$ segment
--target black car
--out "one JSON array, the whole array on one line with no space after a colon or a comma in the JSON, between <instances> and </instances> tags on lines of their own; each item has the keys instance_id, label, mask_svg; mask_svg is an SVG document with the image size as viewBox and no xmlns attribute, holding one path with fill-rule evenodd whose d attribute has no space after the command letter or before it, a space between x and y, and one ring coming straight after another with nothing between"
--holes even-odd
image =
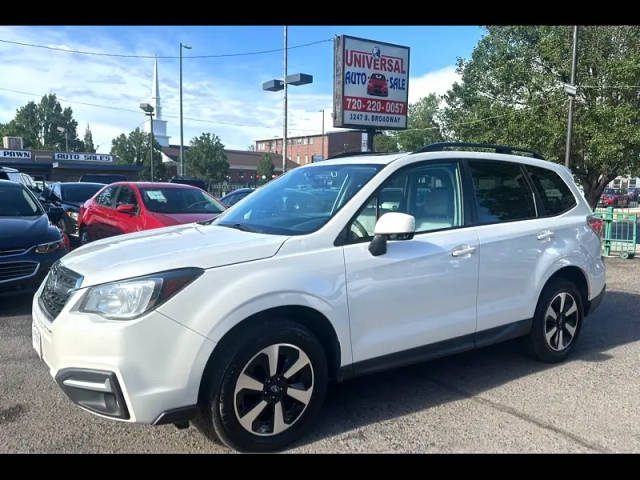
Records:
<instances>
[{"instance_id":1,"label":"black car","mask_svg":"<svg viewBox=\"0 0 640 480\"><path fill-rule=\"evenodd\" d=\"M55 226L51 224L47 212L33 194L23 184L0 179L0 294L13 293L20 291L33 291L40 285L52 264L67 252L62 232ZM48 212L52 220L61 215L62 209L55 207Z\"/></svg>"},{"instance_id":2,"label":"black car","mask_svg":"<svg viewBox=\"0 0 640 480\"><path fill-rule=\"evenodd\" d=\"M129 181L127 177L123 175L113 174L86 174L81 176L79 182L95 183L99 183L103 185L108 184L119 182L124 182Z\"/></svg>"},{"instance_id":3,"label":"black car","mask_svg":"<svg viewBox=\"0 0 640 480\"><path fill-rule=\"evenodd\" d=\"M256 189L253 188L240 188L229 193L219 199L225 206L229 207L233 205L251 193Z\"/></svg>"},{"instance_id":4,"label":"black car","mask_svg":"<svg viewBox=\"0 0 640 480\"><path fill-rule=\"evenodd\" d=\"M192 177L172 177L169 181L169 183L175 183L188 185L195 186L205 191L207 190L205 182L203 180Z\"/></svg>"},{"instance_id":5,"label":"black car","mask_svg":"<svg viewBox=\"0 0 640 480\"><path fill-rule=\"evenodd\" d=\"M71 237L78 237L77 221L79 210L81 206L105 185L101 183L69 182L67 183L57 183L53 184L44 191L40 197L40 201L46 206L54 206L61 207L65 211L56 225Z\"/></svg>"}]
</instances>

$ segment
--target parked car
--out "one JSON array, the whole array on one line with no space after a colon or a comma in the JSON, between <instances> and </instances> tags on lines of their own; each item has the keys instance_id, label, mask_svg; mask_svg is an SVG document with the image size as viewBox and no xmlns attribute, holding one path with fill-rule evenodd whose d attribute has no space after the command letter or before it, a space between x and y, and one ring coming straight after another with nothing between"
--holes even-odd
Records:
<instances>
[{"instance_id":1,"label":"parked car","mask_svg":"<svg viewBox=\"0 0 640 480\"><path fill-rule=\"evenodd\" d=\"M629 202L629 198L625 191L621 189L616 189L608 188L604 190L598 203L598 206L602 206L607 207L607 206L622 207L628 206Z\"/></svg>"},{"instance_id":2,"label":"parked car","mask_svg":"<svg viewBox=\"0 0 640 480\"><path fill-rule=\"evenodd\" d=\"M0 293L27 291L35 291L43 280L52 264L69 250L65 247L66 240L58 228L51 224L46 211L31 191L21 183L0 179ZM61 214L61 209L53 208L49 213L54 219Z\"/></svg>"},{"instance_id":3,"label":"parked car","mask_svg":"<svg viewBox=\"0 0 640 480\"><path fill-rule=\"evenodd\" d=\"M384 75L377 73L373 73L369 78L367 85L367 94L372 95L386 97L388 96L388 86L387 81Z\"/></svg>"},{"instance_id":4,"label":"parked car","mask_svg":"<svg viewBox=\"0 0 640 480\"><path fill-rule=\"evenodd\" d=\"M639 200L640 192L640 188L629 188L628 191L629 200L631 201L638 202Z\"/></svg>"},{"instance_id":5,"label":"parked car","mask_svg":"<svg viewBox=\"0 0 640 480\"><path fill-rule=\"evenodd\" d=\"M220 202L224 204L227 207L233 206L234 204L238 202L251 193L256 189L254 188L241 188L233 191L227 194L220 198Z\"/></svg>"},{"instance_id":6,"label":"parked car","mask_svg":"<svg viewBox=\"0 0 640 480\"><path fill-rule=\"evenodd\" d=\"M81 176L79 181L82 182L109 184L117 182L124 182L128 181L127 177L123 175L113 174L86 174Z\"/></svg>"},{"instance_id":7,"label":"parked car","mask_svg":"<svg viewBox=\"0 0 640 480\"><path fill-rule=\"evenodd\" d=\"M605 266L601 257L602 220L594 216L563 165L514 154L467 151L441 151L443 145L433 145L424 152L358 155L301 166L274 180L212 221L131 234L90 244L67 255L37 293L33 303L33 345L60 387L73 402L100 416L132 423L188 425L190 421L235 449L264 452L282 448L308 431L321 408L329 382L455 353L522 336L533 357L545 362L561 362L573 351L585 318L597 308L605 293ZM104 203L114 208L115 190ZM505 152L518 152L511 147L498 147Z\"/></svg>"},{"instance_id":8,"label":"parked car","mask_svg":"<svg viewBox=\"0 0 640 480\"><path fill-rule=\"evenodd\" d=\"M81 244L112 236L175 225L211 220L225 210L224 206L208 193L196 187L181 184L141 182L132 182L122 183L118 182L105 187L90 199L81 207L78 220L80 240Z\"/></svg>"},{"instance_id":9,"label":"parked car","mask_svg":"<svg viewBox=\"0 0 640 480\"><path fill-rule=\"evenodd\" d=\"M173 177L170 179L170 183L175 183L187 185L195 186L205 191L207 191L206 183L203 180L192 177Z\"/></svg>"},{"instance_id":10,"label":"parked car","mask_svg":"<svg viewBox=\"0 0 640 480\"><path fill-rule=\"evenodd\" d=\"M74 238L79 237L77 224L80 207L90 198L103 188L104 184L98 183L76 182L62 182L52 184L40 195L40 201L45 205L54 205L62 208L64 212L57 224L60 229L68 235Z\"/></svg>"}]
</instances>

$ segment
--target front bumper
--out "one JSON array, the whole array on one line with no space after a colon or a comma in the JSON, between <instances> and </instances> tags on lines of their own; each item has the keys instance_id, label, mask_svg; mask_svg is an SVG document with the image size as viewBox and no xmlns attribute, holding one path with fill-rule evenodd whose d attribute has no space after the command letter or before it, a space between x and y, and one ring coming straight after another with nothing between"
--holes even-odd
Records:
<instances>
[{"instance_id":1,"label":"front bumper","mask_svg":"<svg viewBox=\"0 0 640 480\"><path fill-rule=\"evenodd\" d=\"M73 292L64 308L53 321L49 321L38 302L42 286L34 297L32 305L34 337L39 337L41 357L50 370L51 375L71 400L82 408L101 417L130 422L152 424L169 411L197 404L199 389L203 371L215 345L209 340L156 311L132 321L107 320L97 315L74 312L73 308L84 294L84 289Z\"/></svg>"},{"instance_id":2,"label":"front bumper","mask_svg":"<svg viewBox=\"0 0 640 480\"><path fill-rule=\"evenodd\" d=\"M53 263L67 253L65 249L59 249L58 251L47 254L38 254L31 249L23 254L4 257L0 258L0 268L12 264L26 262L30 262L36 265L33 273L27 276L20 276L19 278L0 281L0 296L13 295L25 292L34 292L42 283Z\"/></svg>"}]
</instances>

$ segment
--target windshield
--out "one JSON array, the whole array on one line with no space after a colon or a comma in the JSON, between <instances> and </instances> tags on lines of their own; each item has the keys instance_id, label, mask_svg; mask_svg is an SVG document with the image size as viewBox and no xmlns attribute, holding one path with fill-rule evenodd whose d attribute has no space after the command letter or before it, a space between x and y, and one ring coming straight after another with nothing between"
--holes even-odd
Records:
<instances>
[{"instance_id":1,"label":"windshield","mask_svg":"<svg viewBox=\"0 0 640 480\"><path fill-rule=\"evenodd\" d=\"M216 219L215 225L228 226L245 230L273 234L298 235L307 234L317 230L325 224L377 173L382 169L383 165L346 164L342 165L315 166L295 169L259 189Z\"/></svg>"},{"instance_id":2,"label":"windshield","mask_svg":"<svg viewBox=\"0 0 640 480\"><path fill-rule=\"evenodd\" d=\"M61 186L62 192L63 201L78 203L82 203L92 197L95 193L101 189L105 185L86 185L81 184L77 185L65 185Z\"/></svg>"},{"instance_id":3,"label":"windshield","mask_svg":"<svg viewBox=\"0 0 640 480\"><path fill-rule=\"evenodd\" d=\"M152 212L163 213L219 213L224 211L224 207L212 197L203 191L195 188L141 188L140 190L145 207Z\"/></svg>"},{"instance_id":4,"label":"windshield","mask_svg":"<svg viewBox=\"0 0 640 480\"><path fill-rule=\"evenodd\" d=\"M21 186L17 188L13 186L0 185L0 217L17 217L40 216L44 213L37 202L27 190L27 189Z\"/></svg>"}]
</instances>

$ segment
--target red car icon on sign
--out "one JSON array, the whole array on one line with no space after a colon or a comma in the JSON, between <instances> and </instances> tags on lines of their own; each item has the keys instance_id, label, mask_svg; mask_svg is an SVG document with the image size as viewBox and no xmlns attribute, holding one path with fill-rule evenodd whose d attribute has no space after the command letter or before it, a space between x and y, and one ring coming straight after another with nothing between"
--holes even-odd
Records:
<instances>
[{"instance_id":1,"label":"red car icon on sign","mask_svg":"<svg viewBox=\"0 0 640 480\"><path fill-rule=\"evenodd\" d=\"M372 73L370 77L367 86L367 94L372 95L386 97L388 96L388 88L387 81L384 75L376 73Z\"/></svg>"}]
</instances>

